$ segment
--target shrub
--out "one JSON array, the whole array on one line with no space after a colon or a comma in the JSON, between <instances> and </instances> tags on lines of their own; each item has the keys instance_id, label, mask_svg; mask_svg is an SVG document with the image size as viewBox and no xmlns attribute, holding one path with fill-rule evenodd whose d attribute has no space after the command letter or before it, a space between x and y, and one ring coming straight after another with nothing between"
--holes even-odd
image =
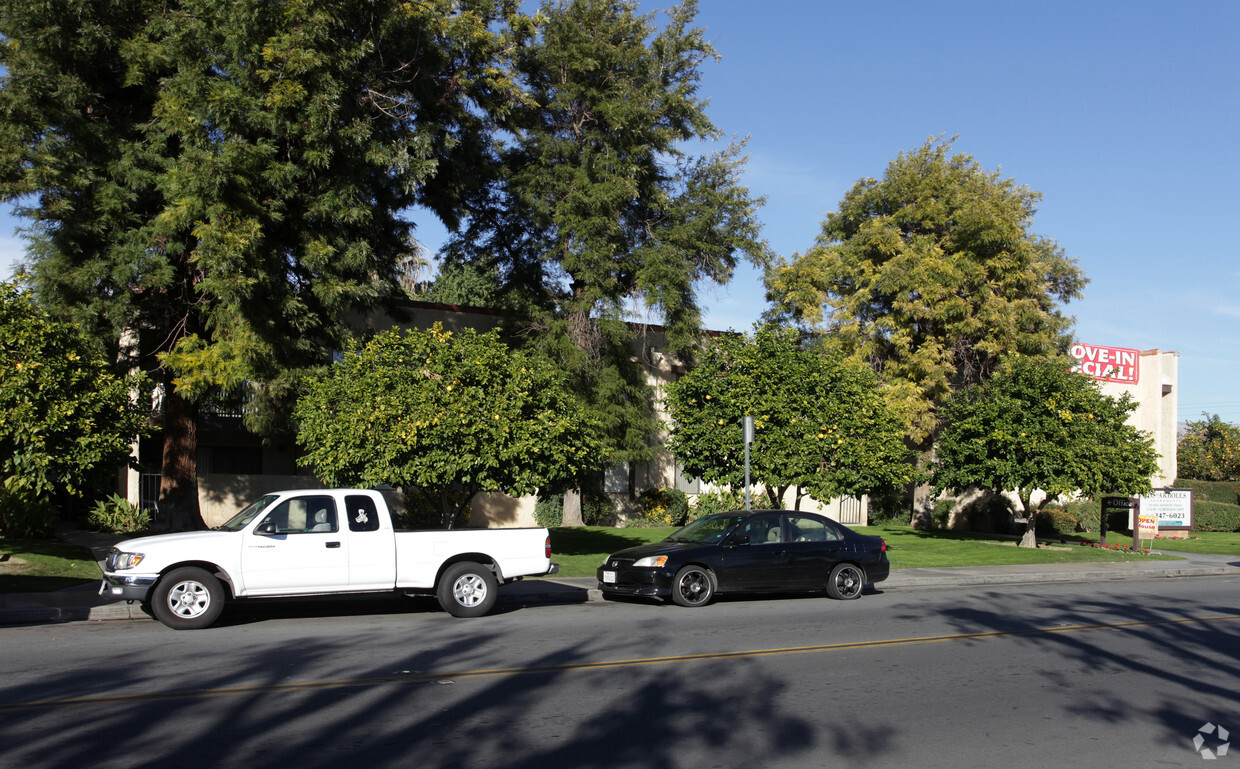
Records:
<instances>
[{"instance_id":1,"label":"shrub","mask_svg":"<svg viewBox=\"0 0 1240 769\"><path fill-rule=\"evenodd\" d=\"M394 525L399 529L416 530L438 530L447 528L442 507L437 503L435 490L420 489L406 486L403 490L404 509L400 512L393 512ZM468 526L472 510L472 503L465 506L456 523L458 527Z\"/></svg>"},{"instance_id":2,"label":"shrub","mask_svg":"<svg viewBox=\"0 0 1240 769\"><path fill-rule=\"evenodd\" d=\"M112 494L107 499L96 502L87 519L88 528L95 531L102 531L119 534L127 534L146 530L152 524L149 513L116 494Z\"/></svg>"},{"instance_id":3,"label":"shrub","mask_svg":"<svg viewBox=\"0 0 1240 769\"><path fill-rule=\"evenodd\" d=\"M563 494L539 494L535 505L534 518L538 526L549 528L561 526L563 522Z\"/></svg>"},{"instance_id":4,"label":"shrub","mask_svg":"<svg viewBox=\"0 0 1240 769\"><path fill-rule=\"evenodd\" d=\"M641 520L653 526L675 526L682 525L688 520L689 512L687 494L676 489L660 488L652 488L642 491L638 496L638 502L641 513Z\"/></svg>"},{"instance_id":5,"label":"shrub","mask_svg":"<svg viewBox=\"0 0 1240 769\"><path fill-rule=\"evenodd\" d=\"M962 509L969 531L1009 534L1016 533L1013 525L1014 515L1012 503L1003 495L986 492L966 504Z\"/></svg>"},{"instance_id":6,"label":"shrub","mask_svg":"<svg viewBox=\"0 0 1240 769\"><path fill-rule=\"evenodd\" d=\"M57 524L57 518L50 503L42 498L31 501L19 496L10 494L0 488L0 538L21 539L28 538L39 539L51 537L55 532Z\"/></svg>"},{"instance_id":7,"label":"shrub","mask_svg":"<svg viewBox=\"0 0 1240 769\"><path fill-rule=\"evenodd\" d=\"M931 514L936 528L943 529L947 528L951 519L951 515L956 505L957 500L950 498L933 500Z\"/></svg>"},{"instance_id":8,"label":"shrub","mask_svg":"<svg viewBox=\"0 0 1240 769\"><path fill-rule=\"evenodd\" d=\"M617 518L615 506L610 496L603 493L597 493L593 494L587 493L583 500L582 515L583 523L588 526L610 526L615 524Z\"/></svg>"},{"instance_id":9,"label":"shrub","mask_svg":"<svg viewBox=\"0 0 1240 769\"><path fill-rule=\"evenodd\" d=\"M585 526L610 526L615 524L617 518L615 506L610 496L603 493L587 493L583 495L582 510L582 521ZM537 525L549 528L563 526L563 503L564 495L560 493L539 494L535 506L534 517Z\"/></svg>"},{"instance_id":10,"label":"shrub","mask_svg":"<svg viewBox=\"0 0 1240 769\"><path fill-rule=\"evenodd\" d=\"M871 495L869 502L869 520L871 525L896 524L908 524L911 518L912 502L912 495L906 490L889 488L883 491Z\"/></svg>"},{"instance_id":11,"label":"shrub","mask_svg":"<svg viewBox=\"0 0 1240 769\"><path fill-rule=\"evenodd\" d=\"M1199 531L1220 532L1231 532L1240 531L1240 506L1236 505L1210 501L1198 502L1194 501L1194 529Z\"/></svg>"},{"instance_id":12,"label":"shrub","mask_svg":"<svg viewBox=\"0 0 1240 769\"><path fill-rule=\"evenodd\" d=\"M1084 530L1082 524L1079 510L1062 506L1055 505L1043 508L1037 515L1035 522L1036 532L1039 537L1049 537L1073 535Z\"/></svg>"},{"instance_id":13,"label":"shrub","mask_svg":"<svg viewBox=\"0 0 1240 769\"><path fill-rule=\"evenodd\" d=\"M695 519L716 513L744 509L744 499L743 492L712 490L697 495L696 502L690 513L691 517Z\"/></svg>"}]
</instances>

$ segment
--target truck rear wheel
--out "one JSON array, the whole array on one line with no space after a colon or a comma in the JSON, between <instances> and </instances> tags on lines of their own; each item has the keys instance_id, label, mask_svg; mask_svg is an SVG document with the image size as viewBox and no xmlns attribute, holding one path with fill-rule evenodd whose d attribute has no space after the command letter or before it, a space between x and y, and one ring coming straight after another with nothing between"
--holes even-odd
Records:
<instances>
[{"instance_id":1,"label":"truck rear wheel","mask_svg":"<svg viewBox=\"0 0 1240 769\"><path fill-rule=\"evenodd\" d=\"M443 574L437 589L437 595L441 608L456 617L475 617L487 614L493 607L497 598L497 581L493 573L486 566L473 562L462 562L450 566Z\"/></svg>"},{"instance_id":2,"label":"truck rear wheel","mask_svg":"<svg viewBox=\"0 0 1240 769\"><path fill-rule=\"evenodd\" d=\"M172 629L184 630L205 628L215 622L222 612L224 601L224 591L218 579L203 569L195 567L183 567L174 570L165 575L155 587L151 595L150 608L156 619Z\"/></svg>"}]
</instances>

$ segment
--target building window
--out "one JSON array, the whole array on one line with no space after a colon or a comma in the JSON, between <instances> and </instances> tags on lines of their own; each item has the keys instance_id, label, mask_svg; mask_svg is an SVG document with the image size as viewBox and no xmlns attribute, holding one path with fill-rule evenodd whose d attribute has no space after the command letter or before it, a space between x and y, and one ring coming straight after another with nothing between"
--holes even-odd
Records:
<instances>
[{"instance_id":1,"label":"building window","mask_svg":"<svg viewBox=\"0 0 1240 769\"><path fill-rule=\"evenodd\" d=\"M701 491L701 483L700 479L687 476L682 465L677 460L674 470L674 483L676 489L687 494L699 494Z\"/></svg>"},{"instance_id":2,"label":"building window","mask_svg":"<svg viewBox=\"0 0 1240 769\"><path fill-rule=\"evenodd\" d=\"M605 469L603 473L603 492L610 494L626 494L630 492L629 473L629 467L627 463L611 466Z\"/></svg>"}]
</instances>

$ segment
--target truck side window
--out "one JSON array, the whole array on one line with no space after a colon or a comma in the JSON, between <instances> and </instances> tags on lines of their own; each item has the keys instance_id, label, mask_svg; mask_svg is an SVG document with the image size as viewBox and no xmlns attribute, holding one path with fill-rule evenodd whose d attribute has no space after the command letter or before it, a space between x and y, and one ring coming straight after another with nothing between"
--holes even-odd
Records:
<instances>
[{"instance_id":1,"label":"truck side window","mask_svg":"<svg viewBox=\"0 0 1240 769\"><path fill-rule=\"evenodd\" d=\"M263 522L274 522L279 533L285 534L323 532L333 532L338 531L335 501L332 497L324 495L297 497L282 502L265 517Z\"/></svg>"},{"instance_id":2,"label":"truck side window","mask_svg":"<svg viewBox=\"0 0 1240 769\"><path fill-rule=\"evenodd\" d=\"M363 495L348 495L345 500L346 512L350 531L361 532L376 531L379 527L379 517L373 498Z\"/></svg>"}]
</instances>

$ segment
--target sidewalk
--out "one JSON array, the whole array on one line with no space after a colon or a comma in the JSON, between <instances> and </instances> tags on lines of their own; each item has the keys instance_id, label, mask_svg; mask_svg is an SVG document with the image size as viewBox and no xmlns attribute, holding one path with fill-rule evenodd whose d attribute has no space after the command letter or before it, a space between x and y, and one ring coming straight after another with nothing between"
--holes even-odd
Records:
<instances>
[{"instance_id":1,"label":"sidewalk","mask_svg":"<svg viewBox=\"0 0 1240 769\"><path fill-rule=\"evenodd\" d=\"M1086 582L1177 577L1240 576L1240 557L1175 553L1166 553L1182 557L1182 561L1114 562L1083 564L1057 564L903 569L893 570L888 579L875 587L880 592L919 588L950 588L954 587ZM0 625L38 624L75 621L152 620L135 604L105 601L97 595L98 582L48 593L0 594ZM531 578L500 587L499 603L509 605L585 603L604 600L594 578ZM124 537L74 532L70 538L75 543L89 547L100 560L111 545Z\"/></svg>"}]
</instances>

